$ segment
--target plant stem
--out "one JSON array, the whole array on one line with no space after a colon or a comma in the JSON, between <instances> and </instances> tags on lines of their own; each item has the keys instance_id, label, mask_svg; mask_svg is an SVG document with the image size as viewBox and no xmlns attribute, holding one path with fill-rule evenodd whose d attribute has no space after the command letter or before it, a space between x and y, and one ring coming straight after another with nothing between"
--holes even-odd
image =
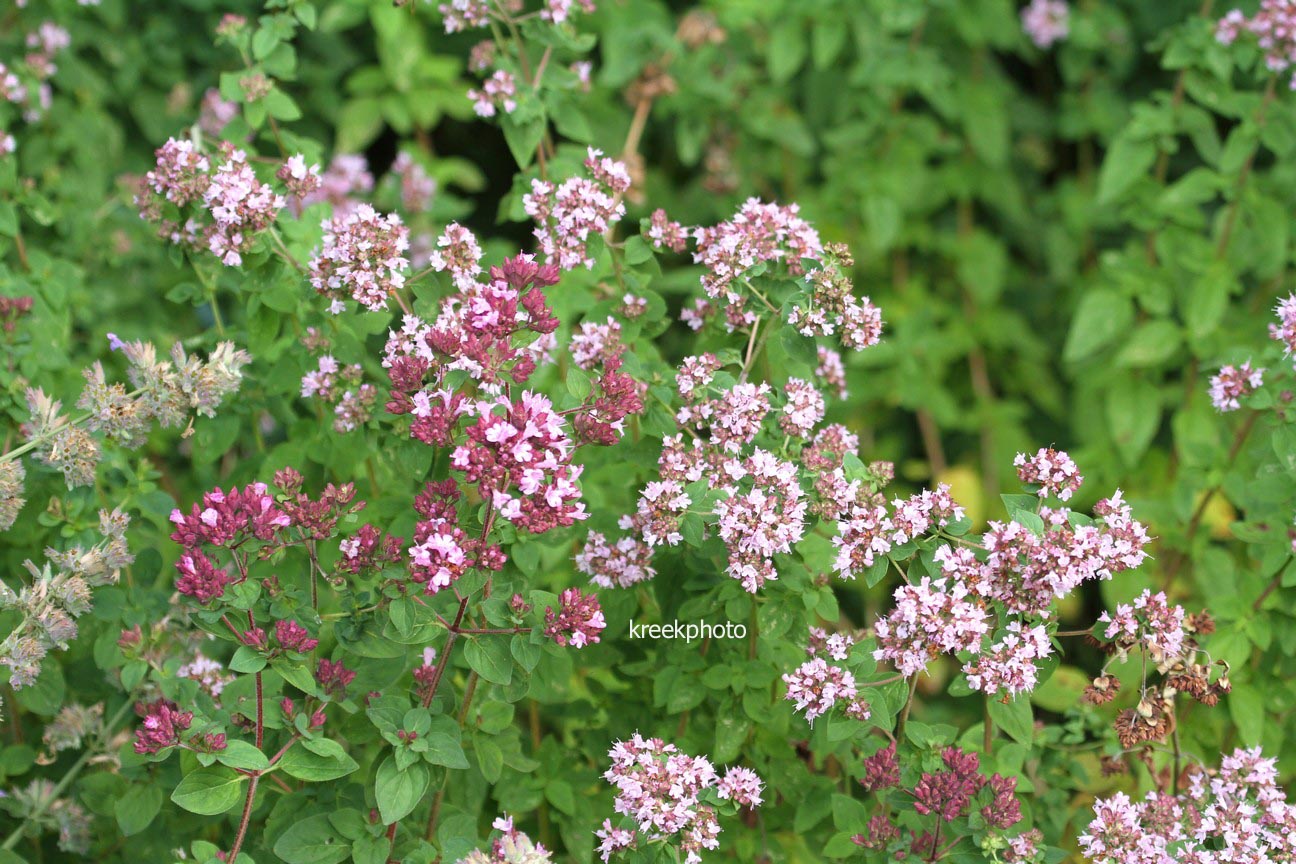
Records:
<instances>
[{"instance_id":1,"label":"plant stem","mask_svg":"<svg viewBox=\"0 0 1296 864\"><path fill-rule=\"evenodd\" d=\"M240 823L234 844L226 860L231 864L235 864L247 834L250 822L256 790L259 786L260 774L253 774L250 779Z\"/></svg>"}]
</instances>

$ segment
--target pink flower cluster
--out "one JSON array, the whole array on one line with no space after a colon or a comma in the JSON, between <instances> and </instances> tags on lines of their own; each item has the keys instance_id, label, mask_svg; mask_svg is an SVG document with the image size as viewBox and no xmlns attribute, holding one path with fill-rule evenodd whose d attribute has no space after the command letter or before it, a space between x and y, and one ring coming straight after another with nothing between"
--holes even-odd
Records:
<instances>
[{"instance_id":1,"label":"pink flower cluster","mask_svg":"<svg viewBox=\"0 0 1296 864\"><path fill-rule=\"evenodd\" d=\"M1052 645L1045 627L1041 625L1027 627L1021 621L1013 620L1006 626L1006 634L962 667L970 688L988 695L1002 694L1003 702L1033 690L1038 680L1036 662L1052 654Z\"/></svg>"},{"instance_id":2,"label":"pink flower cluster","mask_svg":"<svg viewBox=\"0 0 1296 864\"><path fill-rule=\"evenodd\" d=\"M1187 613L1180 605L1170 605L1164 592L1153 593L1146 588L1132 603L1118 605L1114 614L1104 611L1097 621L1108 626L1101 629L1095 628L1096 634L1113 643L1122 651L1128 651L1138 644L1147 648L1154 662L1161 663L1178 659L1184 654L1187 638L1184 627Z\"/></svg>"},{"instance_id":3,"label":"pink flower cluster","mask_svg":"<svg viewBox=\"0 0 1296 864\"><path fill-rule=\"evenodd\" d=\"M1083 477L1079 472L1078 467L1068 454L1051 448L1040 448L1032 458L1023 453L1018 453L1014 460L1018 477L1023 484L1040 486L1037 494L1042 498L1051 495L1062 501L1068 501L1083 482Z\"/></svg>"},{"instance_id":4,"label":"pink flower cluster","mask_svg":"<svg viewBox=\"0 0 1296 864\"><path fill-rule=\"evenodd\" d=\"M744 291L748 273L760 265L782 261L791 275L803 275L802 259L818 259L822 249L820 237L813 227L799 215L799 207L794 204L785 206L750 198L731 219L710 228L697 228L694 233L697 244L694 260L706 269L700 281L707 296L722 305L726 329L731 331L751 326L756 320L756 313L748 308L748 299L751 289Z\"/></svg>"},{"instance_id":5,"label":"pink flower cluster","mask_svg":"<svg viewBox=\"0 0 1296 864\"><path fill-rule=\"evenodd\" d=\"M574 8L578 8L586 13L591 13L595 11L595 5L594 0L544 0L544 6L541 11L541 18L556 24L561 24L568 20Z\"/></svg>"},{"instance_id":6,"label":"pink flower cluster","mask_svg":"<svg viewBox=\"0 0 1296 864\"><path fill-rule=\"evenodd\" d=\"M330 309L335 315L343 310L343 298L349 296L367 308L376 311L384 309L391 295L403 288L409 262L404 253L409 249L408 231L397 214L380 215L369 204L360 204L352 212L325 220L322 247L309 265L309 280L318 293L332 298Z\"/></svg>"},{"instance_id":7,"label":"pink flower cluster","mask_svg":"<svg viewBox=\"0 0 1296 864\"><path fill-rule=\"evenodd\" d=\"M439 13L443 16L445 32L451 34L471 29L486 27L490 21L490 5L488 0L450 0L450 2L442 3L438 6Z\"/></svg>"},{"instance_id":8,"label":"pink flower cluster","mask_svg":"<svg viewBox=\"0 0 1296 864\"><path fill-rule=\"evenodd\" d=\"M1291 68L1296 61L1296 7L1288 0L1261 0L1259 8L1250 19L1239 9L1233 9L1218 22L1216 33L1217 41L1226 45L1232 44L1244 31L1254 36L1265 55L1265 65L1271 72L1279 73ZM1290 86L1296 90L1296 76L1293 76Z\"/></svg>"},{"instance_id":9,"label":"pink flower cluster","mask_svg":"<svg viewBox=\"0 0 1296 864\"><path fill-rule=\"evenodd\" d=\"M377 401L377 390L373 385L361 382L363 372L359 364L353 364L343 367L331 355L325 354L319 358L317 369L309 372L301 380L301 394L303 398L318 398L333 405L334 418L333 428L340 433L351 432L370 420L373 407Z\"/></svg>"},{"instance_id":10,"label":"pink flower cluster","mask_svg":"<svg viewBox=\"0 0 1296 864\"><path fill-rule=\"evenodd\" d=\"M331 204L334 218L341 218L354 212L363 202L358 198L371 192L376 184L363 154L339 154L334 156L329 165L321 176L318 188L304 196L298 203L298 209L324 202Z\"/></svg>"},{"instance_id":11,"label":"pink flower cluster","mask_svg":"<svg viewBox=\"0 0 1296 864\"><path fill-rule=\"evenodd\" d=\"M1255 392L1263 383L1264 368L1252 368L1248 360L1238 366L1224 365L1210 381L1209 395L1213 405L1218 411L1225 413L1238 410L1241 406L1241 400Z\"/></svg>"},{"instance_id":12,"label":"pink flower cluster","mask_svg":"<svg viewBox=\"0 0 1296 864\"><path fill-rule=\"evenodd\" d=\"M480 263L483 253L473 232L456 223L450 223L437 240L436 247L428 256L428 264L437 272L450 272L455 287L462 291L472 290L482 270Z\"/></svg>"},{"instance_id":13,"label":"pink flower cluster","mask_svg":"<svg viewBox=\"0 0 1296 864\"><path fill-rule=\"evenodd\" d=\"M481 89L470 89L466 95L473 103L474 112L479 116L486 118L493 117L500 111L510 115L517 107L516 97L517 93L516 80L512 73L505 70L497 70L484 81Z\"/></svg>"},{"instance_id":14,"label":"pink flower cluster","mask_svg":"<svg viewBox=\"0 0 1296 864\"><path fill-rule=\"evenodd\" d=\"M570 645L578 649L600 641L600 632L607 626L596 594L584 594L577 588L567 588L560 594L559 609L555 612L552 607L547 607L545 613L545 635L561 646Z\"/></svg>"},{"instance_id":15,"label":"pink flower cluster","mask_svg":"<svg viewBox=\"0 0 1296 864\"><path fill-rule=\"evenodd\" d=\"M259 181L248 162L244 151L225 146L222 151L227 160L218 166L204 192L203 199L215 223L207 232L208 249L229 267L242 264L242 253L249 250L257 234L267 229L276 219L279 211L285 206L285 199L268 185Z\"/></svg>"},{"instance_id":16,"label":"pink flower cluster","mask_svg":"<svg viewBox=\"0 0 1296 864\"><path fill-rule=\"evenodd\" d=\"M557 283L560 271L553 265L537 265L530 256L519 255L490 270L488 283L472 282L443 300L438 318L431 325L415 316L406 316L401 330L390 332L383 364L388 368L393 391L387 410L399 414L412 414L417 418L410 432L425 443L445 446L454 420L465 412L449 392L441 388L441 380L448 371L464 370L481 383L487 393L500 393L505 375L520 385L527 381L540 363L549 361L559 322L549 308L544 289ZM515 340L522 333L531 338Z\"/></svg>"},{"instance_id":17,"label":"pink flower cluster","mask_svg":"<svg viewBox=\"0 0 1296 864\"><path fill-rule=\"evenodd\" d=\"M873 566L881 556L887 555L896 546L915 540L935 528L941 528L963 518L965 510L953 500L948 484L939 484L935 490L925 490L907 499L894 498L890 514L880 500L859 501L859 481L851 483L837 483L826 490L832 499L831 512L838 514L837 535L831 540L838 550L834 567L840 578L853 579Z\"/></svg>"},{"instance_id":18,"label":"pink flower cluster","mask_svg":"<svg viewBox=\"0 0 1296 864\"><path fill-rule=\"evenodd\" d=\"M769 580L778 579L772 558L777 554L789 554L804 535L808 503L800 484L800 474L795 464L782 460L759 447L746 460L730 459L724 465L725 484L721 488L728 495L714 505L718 534L728 548L728 575L739 581L748 592L754 593Z\"/></svg>"},{"instance_id":19,"label":"pink flower cluster","mask_svg":"<svg viewBox=\"0 0 1296 864\"><path fill-rule=\"evenodd\" d=\"M721 779L709 759L682 754L676 746L655 738L646 740L636 732L629 741L617 742L608 753L613 763L603 777L616 788L615 812L632 818L635 828L615 826L609 818L596 834L602 859L607 862L615 852L636 847L640 836L647 842L676 842L685 864L700 864L702 851L717 849L720 829L714 801L730 800L742 806L754 807L760 804L763 785L753 771L737 767L730 768Z\"/></svg>"},{"instance_id":20,"label":"pink flower cluster","mask_svg":"<svg viewBox=\"0 0 1296 864\"><path fill-rule=\"evenodd\" d=\"M574 176L557 185L540 179L533 179L530 192L523 197L525 212L538 223L535 232L540 250L549 262L556 262L565 271L581 266L592 268L594 261L587 250L590 236L602 236L624 215L625 209L621 199L632 183L625 164L603 156L601 151L589 147L584 165L590 177Z\"/></svg>"},{"instance_id":21,"label":"pink flower cluster","mask_svg":"<svg viewBox=\"0 0 1296 864\"><path fill-rule=\"evenodd\" d=\"M847 272L854 263L847 248L839 244L828 244L820 258L821 266L811 270L806 279L809 290L790 311L788 322L806 337L837 335L843 345L857 351L876 345L881 339L883 323L881 310L867 297L855 298L853 283Z\"/></svg>"},{"instance_id":22,"label":"pink flower cluster","mask_svg":"<svg viewBox=\"0 0 1296 864\"><path fill-rule=\"evenodd\" d=\"M1143 801L1134 802L1123 791L1094 803L1094 818L1079 839L1080 849L1093 864L1230 864L1234 862L1275 862L1296 860L1296 807L1288 803L1286 793L1277 783L1276 760L1263 758L1260 748L1238 749L1222 759L1218 772L1193 768L1185 791L1176 796L1151 791Z\"/></svg>"},{"instance_id":23,"label":"pink flower cluster","mask_svg":"<svg viewBox=\"0 0 1296 864\"><path fill-rule=\"evenodd\" d=\"M464 473L467 482L476 484L483 497L490 501L500 516L533 533L540 533L587 518L576 482L584 467L571 464L573 444L551 402L543 395L527 391L515 403L504 397L491 401L482 400L469 407L465 413L476 420L466 430L467 442L456 447L451 455L451 467Z\"/></svg>"},{"instance_id":24,"label":"pink flower cluster","mask_svg":"<svg viewBox=\"0 0 1296 864\"><path fill-rule=\"evenodd\" d=\"M512 818L506 815L493 821L492 826L494 830L501 832L501 836L492 841L489 854L479 850L474 850L455 864L551 864L552 860L551 854L543 845L533 842L527 834L515 828Z\"/></svg>"},{"instance_id":25,"label":"pink flower cluster","mask_svg":"<svg viewBox=\"0 0 1296 864\"><path fill-rule=\"evenodd\" d=\"M574 558L577 571L590 577L590 583L603 588L625 588L653 578L656 574L652 564L652 550L647 542L629 534L618 539L614 544L610 544L603 533L591 531L581 550ZM633 528L633 522L630 516L622 516L619 527L627 531Z\"/></svg>"},{"instance_id":26,"label":"pink flower cluster","mask_svg":"<svg viewBox=\"0 0 1296 864\"><path fill-rule=\"evenodd\" d=\"M1278 320L1278 324L1270 324L1269 331L1271 337L1282 344L1284 356L1291 358L1296 354L1296 293L1280 300L1275 310Z\"/></svg>"},{"instance_id":27,"label":"pink flower cluster","mask_svg":"<svg viewBox=\"0 0 1296 864\"><path fill-rule=\"evenodd\" d=\"M452 586L467 570L479 564L497 570L503 561L502 554L497 547L485 547L477 540L472 539L460 528L456 504L460 498L459 489L453 480L429 482L415 500L415 509L421 519L416 523L412 546L408 550L409 566L412 582L423 585L425 594L432 595Z\"/></svg>"},{"instance_id":28,"label":"pink flower cluster","mask_svg":"<svg viewBox=\"0 0 1296 864\"><path fill-rule=\"evenodd\" d=\"M974 652L979 650L983 638L989 631L988 615L963 582L925 577L916 585L903 584L893 593L896 604L892 611L876 622L875 631L879 647L874 652L875 659L892 662L903 676L910 677L925 669L928 662L940 653Z\"/></svg>"},{"instance_id":29,"label":"pink flower cluster","mask_svg":"<svg viewBox=\"0 0 1296 864\"><path fill-rule=\"evenodd\" d=\"M1024 31L1034 44L1041 49L1047 49L1056 43L1065 40L1069 34L1070 10L1066 0L1032 0L1021 12L1021 18Z\"/></svg>"},{"instance_id":30,"label":"pink flower cluster","mask_svg":"<svg viewBox=\"0 0 1296 864\"><path fill-rule=\"evenodd\" d=\"M782 676L786 688L785 699L795 703L795 710L804 712L807 722L812 724L816 718L828 712L840 701L846 704L845 714L853 719L866 720L871 716L871 708L868 702L860 697L856 680L851 672L829 661L842 662L846 660L855 641L848 634L829 634L818 628L811 628L807 650L811 657L795 670Z\"/></svg>"},{"instance_id":31,"label":"pink flower cluster","mask_svg":"<svg viewBox=\"0 0 1296 864\"><path fill-rule=\"evenodd\" d=\"M136 703L135 712L144 719L135 734L134 751L141 755L153 755L171 747L182 746L201 752L210 753L227 749L226 735L219 733L199 733L191 736L188 742L182 741L182 734L189 730L194 720L193 712L180 711L177 704L164 698L151 703Z\"/></svg>"}]
</instances>

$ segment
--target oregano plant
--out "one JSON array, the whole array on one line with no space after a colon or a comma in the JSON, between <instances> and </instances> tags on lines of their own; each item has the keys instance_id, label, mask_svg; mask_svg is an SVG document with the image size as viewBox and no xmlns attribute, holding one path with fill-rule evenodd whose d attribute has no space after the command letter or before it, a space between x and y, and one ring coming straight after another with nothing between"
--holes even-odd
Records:
<instances>
[{"instance_id":1,"label":"oregano plant","mask_svg":"<svg viewBox=\"0 0 1296 864\"><path fill-rule=\"evenodd\" d=\"M16 0L0 22L0 864L64 861L331 864L491 864L887 861L1144 864L1296 861L1296 810L1284 787L1296 764L1284 725L1295 703L1296 289L1291 280L1296 4L1079 0L710 0L182 0Z\"/></svg>"}]
</instances>

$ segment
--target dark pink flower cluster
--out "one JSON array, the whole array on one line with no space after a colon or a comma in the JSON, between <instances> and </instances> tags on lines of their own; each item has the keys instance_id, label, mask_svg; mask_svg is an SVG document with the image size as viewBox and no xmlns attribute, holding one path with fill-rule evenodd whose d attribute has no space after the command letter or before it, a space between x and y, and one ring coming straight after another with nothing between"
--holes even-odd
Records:
<instances>
[{"instance_id":1,"label":"dark pink flower cluster","mask_svg":"<svg viewBox=\"0 0 1296 864\"><path fill-rule=\"evenodd\" d=\"M298 653L310 653L318 644L318 640L311 637L308 631L296 621L288 620L280 620L275 623L275 637L279 644L286 650Z\"/></svg>"},{"instance_id":2,"label":"dark pink flower cluster","mask_svg":"<svg viewBox=\"0 0 1296 864\"><path fill-rule=\"evenodd\" d=\"M545 635L561 646L569 645L578 649L600 641L600 632L607 626L596 594L584 594L577 588L567 588L560 594L558 611L548 606L545 611Z\"/></svg>"},{"instance_id":3,"label":"dark pink flower cluster","mask_svg":"<svg viewBox=\"0 0 1296 864\"><path fill-rule=\"evenodd\" d=\"M152 703L140 703L135 706L136 714L143 718L141 726L136 731L135 736L134 749L137 754L155 754L169 747L177 746L181 741L181 734L189 729L193 721L193 713L180 711L177 704L165 699L160 699Z\"/></svg>"},{"instance_id":4,"label":"dark pink flower cluster","mask_svg":"<svg viewBox=\"0 0 1296 864\"><path fill-rule=\"evenodd\" d=\"M324 658L319 661L315 674L315 680L324 692L335 699L344 699L346 694L346 688L355 680L356 672L347 668L339 661L334 661Z\"/></svg>"},{"instance_id":5,"label":"dark pink flower cluster","mask_svg":"<svg viewBox=\"0 0 1296 864\"><path fill-rule=\"evenodd\" d=\"M184 551L176 565L180 575L176 584L177 590L204 604L223 595L225 587L231 580L228 574L209 559L203 547L235 548L253 540L272 546L293 522L288 514L278 507L264 483L254 483L242 489L234 488L227 493L219 488L204 494L202 505L195 504L187 515L178 509L173 510L169 520L176 526L170 538L183 546Z\"/></svg>"},{"instance_id":6,"label":"dark pink flower cluster","mask_svg":"<svg viewBox=\"0 0 1296 864\"><path fill-rule=\"evenodd\" d=\"M480 540L470 538L458 525L457 503L460 497L459 489L453 480L429 482L415 500L415 508L421 518L416 524L413 545L408 549L409 567L412 581L424 586L424 593L431 595L449 587L471 568L479 565L497 571L503 564L503 552L494 546L484 546Z\"/></svg>"},{"instance_id":7,"label":"dark pink flower cluster","mask_svg":"<svg viewBox=\"0 0 1296 864\"><path fill-rule=\"evenodd\" d=\"M354 574L378 570L402 560L403 538L390 535L385 535L372 525L364 524L353 536L340 541L339 546L342 556L337 565L343 571Z\"/></svg>"}]
</instances>

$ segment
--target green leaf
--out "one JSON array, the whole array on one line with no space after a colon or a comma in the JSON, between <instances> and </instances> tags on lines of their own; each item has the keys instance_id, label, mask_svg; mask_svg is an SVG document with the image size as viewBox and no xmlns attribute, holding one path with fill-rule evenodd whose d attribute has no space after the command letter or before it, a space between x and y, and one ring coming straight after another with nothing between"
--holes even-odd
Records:
<instances>
[{"instance_id":1,"label":"green leaf","mask_svg":"<svg viewBox=\"0 0 1296 864\"><path fill-rule=\"evenodd\" d=\"M1135 465L1147 449L1160 424L1161 410L1157 388L1149 382L1128 377L1119 380L1111 386L1107 393L1106 407L1108 420L1114 443L1124 462L1129 465Z\"/></svg>"},{"instance_id":2,"label":"green leaf","mask_svg":"<svg viewBox=\"0 0 1296 864\"><path fill-rule=\"evenodd\" d=\"M224 766L201 767L186 775L171 795L171 800L188 811L202 815L217 815L227 811L238 803L242 796L242 784L247 778Z\"/></svg>"},{"instance_id":3,"label":"green leaf","mask_svg":"<svg viewBox=\"0 0 1296 864\"><path fill-rule=\"evenodd\" d=\"M535 158L536 151L545 132L546 124L543 114L525 122L520 122L511 115L504 115L501 122L506 141L515 160L520 168L527 168Z\"/></svg>"},{"instance_id":4,"label":"green leaf","mask_svg":"<svg viewBox=\"0 0 1296 864\"><path fill-rule=\"evenodd\" d=\"M1251 684L1242 684L1234 683L1231 692L1227 695L1230 713L1237 727L1240 740L1244 746L1252 747L1260 745L1266 719L1264 699L1261 691Z\"/></svg>"},{"instance_id":5,"label":"green leaf","mask_svg":"<svg viewBox=\"0 0 1296 864\"><path fill-rule=\"evenodd\" d=\"M1129 299L1111 289L1096 289L1086 293L1079 302L1063 351L1063 361L1072 362L1084 359L1111 343L1127 329L1134 319L1134 310Z\"/></svg>"},{"instance_id":6,"label":"green leaf","mask_svg":"<svg viewBox=\"0 0 1296 864\"><path fill-rule=\"evenodd\" d=\"M994 724L1012 739L1027 746L1032 744L1034 736L1034 722L1030 701L1023 697L1004 703L992 698L988 703L990 716Z\"/></svg>"},{"instance_id":7,"label":"green leaf","mask_svg":"<svg viewBox=\"0 0 1296 864\"><path fill-rule=\"evenodd\" d=\"M441 715L431 719L430 729L423 736L428 743L428 749L425 754L425 759L430 763L460 770L468 768L469 764L461 743L461 732L457 724L448 716Z\"/></svg>"},{"instance_id":8,"label":"green leaf","mask_svg":"<svg viewBox=\"0 0 1296 864\"><path fill-rule=\"evenodd\" d=\"M352 856L355 864L386 864L391 850L391 843L384 837L379 836L365 835L354 841L352 847Z\"/></svg>"},{"instance_id":9,"label":"green leaf","mask_svg":"<svg viewBox=\"0 0 1296 864\"><path fill-rule=\"evenodd\" d=\"M339 743L330 739L318 739L302 742L289 749L277 764L283 771L291 776L310 782L320 782L332 780L348 775L358 768L356 761L348 755Z\"/></svg>"},{"instance_id":10,"label":"green leaf","mask_svg":"<svg viewBox=\"0 0 1296 864\"><path fill-rule=\"evenodd\" d=\"M124 836L132 836L144 830L152 823L162 806L163 794L159 785L132 785L127 791L114 805L114 815Z\"/></svg>"},{"instance_id":11,"label":"green leaf","mask_svg":"<svg viewBox=\"0 0 1296 864\"><path fill-rule=\"evenodd\" d=\"M382 821L389 825L402 819L416 808L426 793L430 783L430 771L426 765L419 762L402 771L397 768L393 757L388 756L377 770L375 781L375 797Z\"/></svg>"},{"instance_id":12,"label":"green leaf","mask_svg":"<svg viewBox=\"0 0 1296 864\"><path fill-rule=\"evenodd\" d=\"M496 637L487 636L471 639L465 648L465 658L471 668L479 674L482 679L495 684L506 685L512 681L513 663L506 640Z\"/></svg>"},{"instance_id":13,"label":"green leaf","mask_svg":"<svg viewBox=\"0 0 1296 864\"><path fill-rule=\"evenodd\" d=\"M264 753L252 744L238 739L232 739L227 742L226 749L219 752L217 758L219 762L232 768L239 769L261 771L269 767L269 762Z\"/></svg>"},{"instance_id":14,"label":"green leaf","mask_svg":"<svg viewBox=\"0 0 1296 864\"><path fill-rule=\"evenodd\" d=\"M1157 151L1155 140L1135 140L1127 134L1122 134L1113 143L1106 153L1099 175L1097 191L1097 203L1104 204L1115 202L1139 179L1146 176L1156 159Z\"/></svg>"},{"instance_id":15,"label":"green leaf","mask_svg":"<svg viewBox=\"0 0 1296 864\"><path fill-rule=\"evenodd\" d=\"M338 864L350 857L352 850L351 844L336 831L327 814L318 814L293 823L276 841L273 848L273 853L287 864Z\"/></svg>"}]
</instances>

